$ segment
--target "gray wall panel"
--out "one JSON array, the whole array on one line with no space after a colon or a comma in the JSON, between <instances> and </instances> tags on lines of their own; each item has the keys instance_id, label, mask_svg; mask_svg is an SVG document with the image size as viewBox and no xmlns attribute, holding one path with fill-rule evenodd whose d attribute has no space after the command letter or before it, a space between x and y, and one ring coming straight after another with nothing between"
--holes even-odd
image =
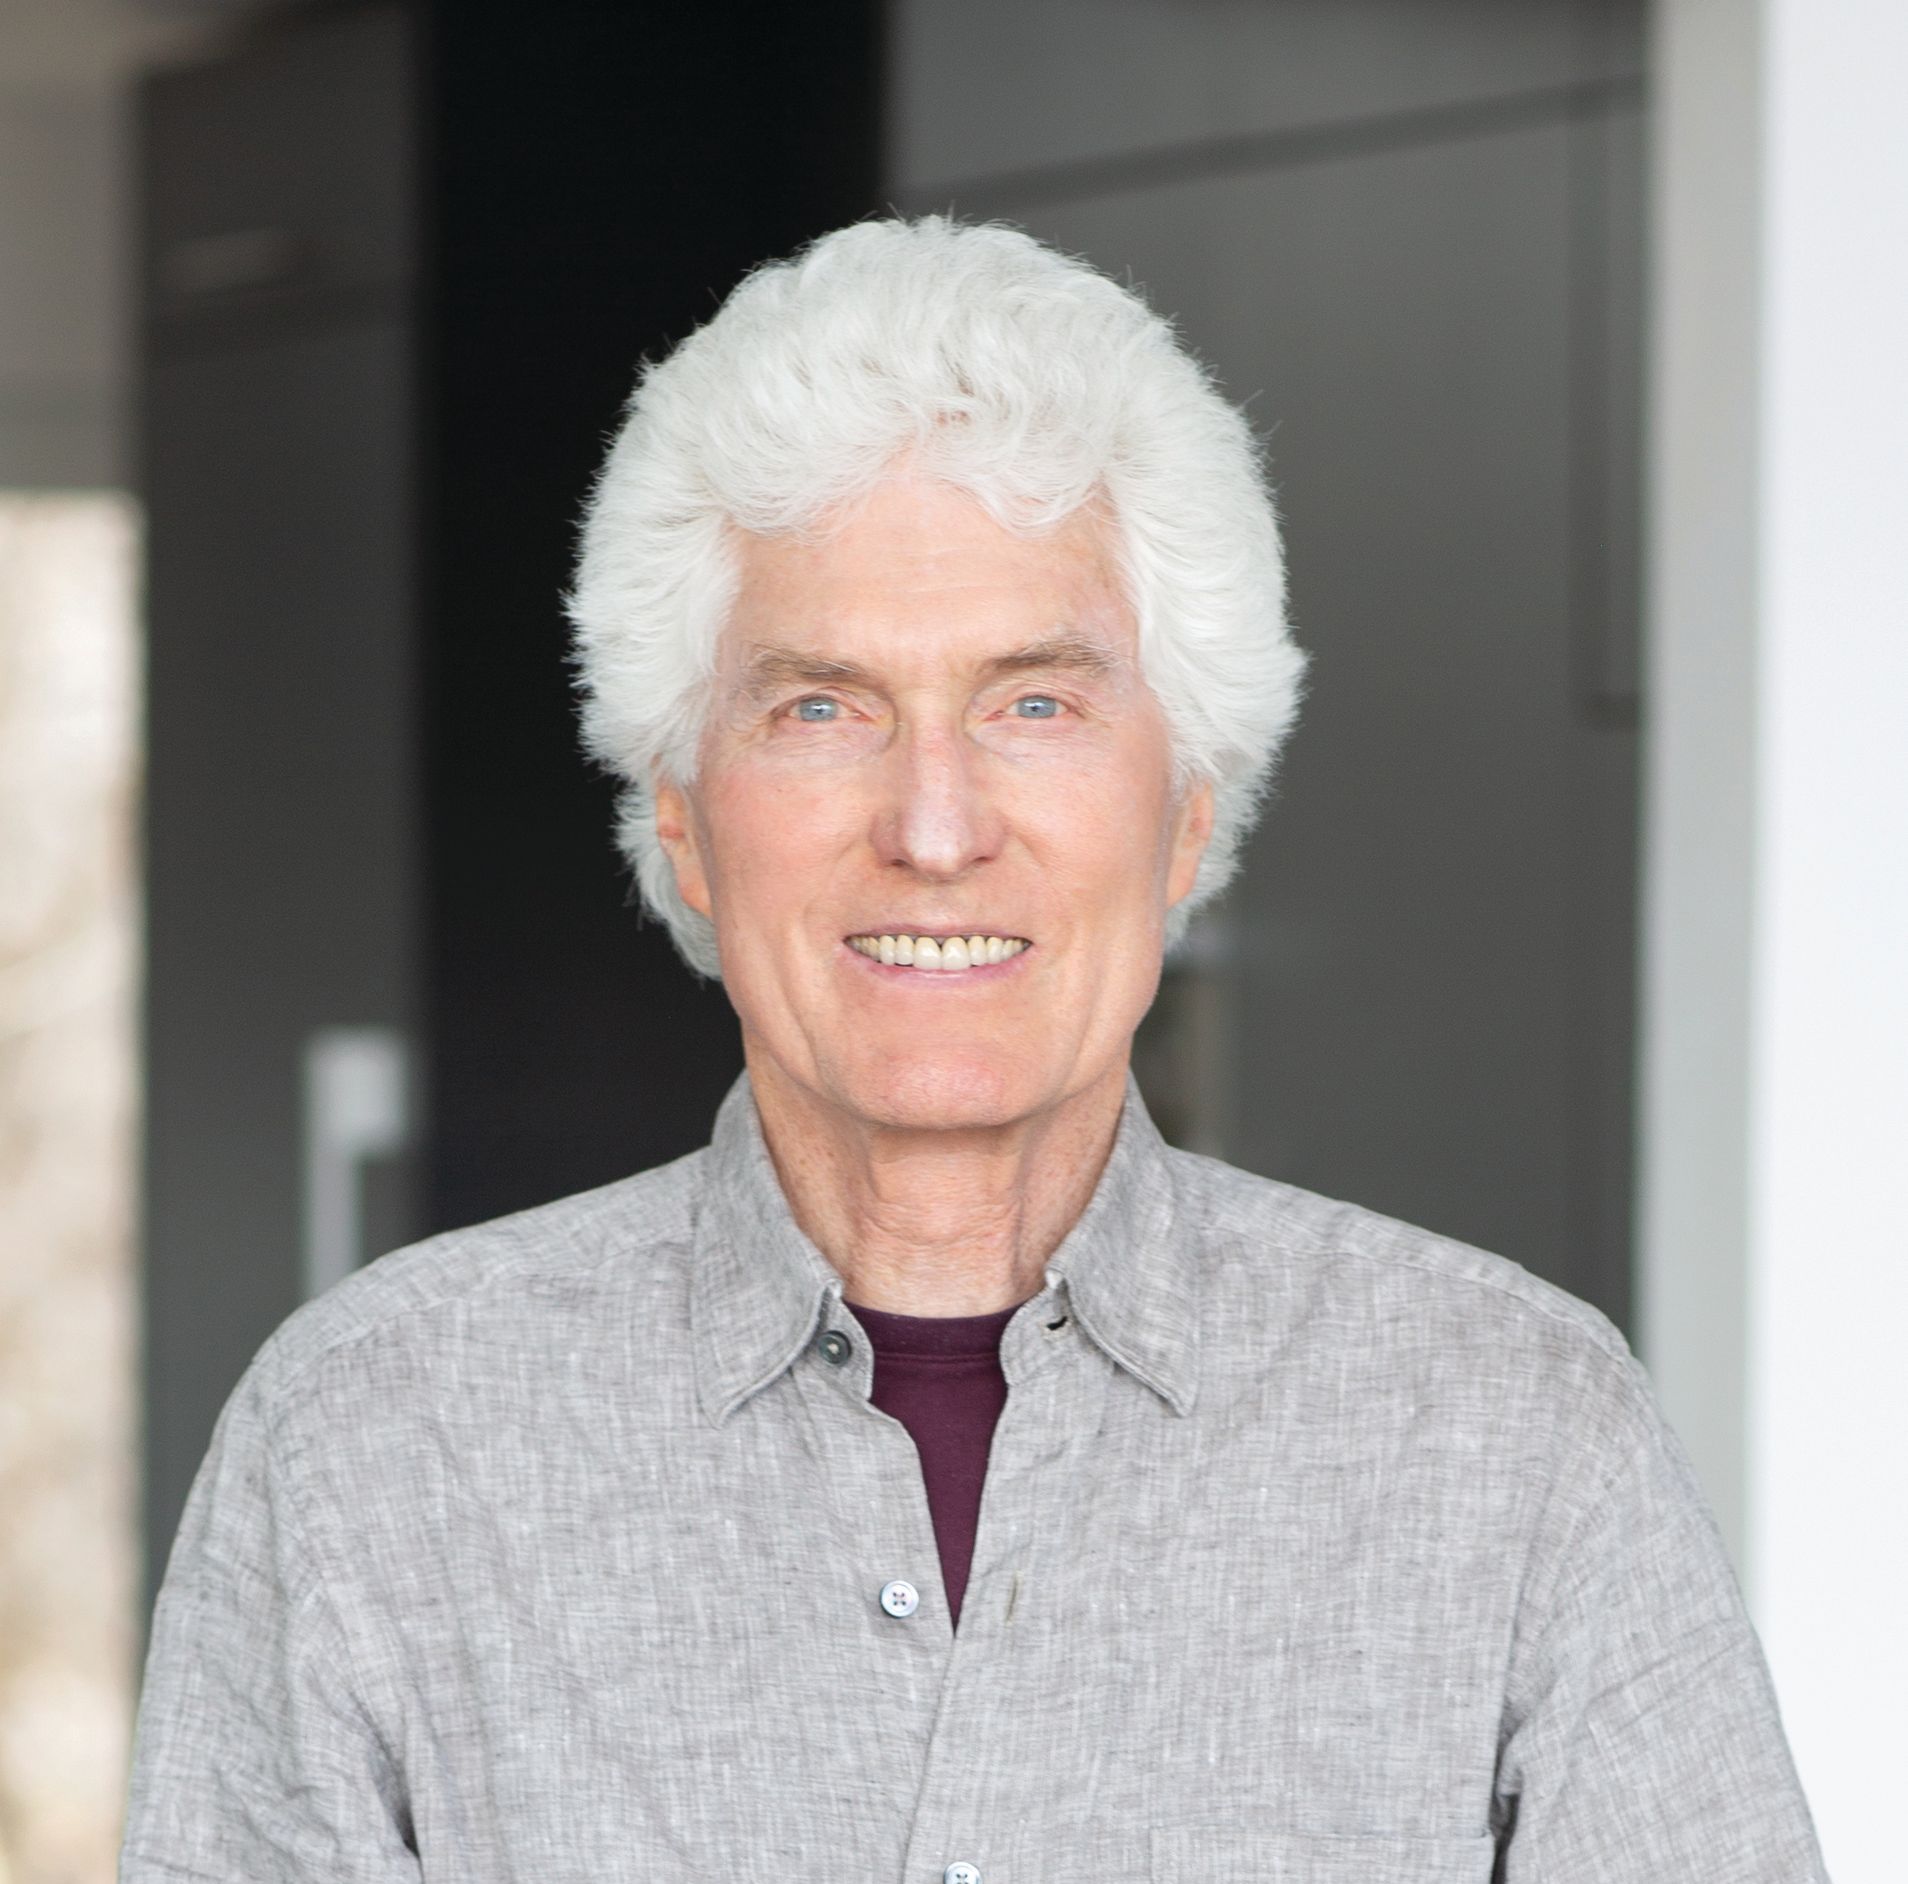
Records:
<instances>
[{"instance_id":1,"label":"gray wall panel","mask_svg":"<svg viewBox=\"0 0 1908 1884\"><path fill-rule=\"evenodd\" d=\"M408 22L399 6L341 8L334 18L302 18L291 31L266 30L247 43L242 57L179 68L149 91L143 160L150 210L145 229L148 318L174 320L235 299L241 306L406 280L416 267Z\"/></svg>"},{"instance_id":2,"label":"gray wall panel","mask_svg":"<svg viewBox=\"0 0 1908 1884\"><path fill-rule=\"evenodd\" d=\"M1634 79L1642 71L1642 0L898 0L893 16L888 144L891 189L926 206L948 187L1012 172L1129 157L1174 146L1341 125L1348 121L1485 104L1554 88Z\"/></svg>"},{"instance_id":3,"label":"gray wall panel","mask_svg":"<svg viewBox=\"0 0 1908 1884\"><path fill-rule=\"evenodd\" d=\"M150 363L146 391L151 542L146 1212L148 1534L158 1564L218 1406L262 1337L300 1301L302 1062L308 1034L326 1025L410 1025L417 891L409 562L412 507L407 431L391 421L409 402L408 338L395 323L377 322ZM403 1238L411 1225L400 1207L369 1228L378 1248Z\"/></svg>"}]
</instances>

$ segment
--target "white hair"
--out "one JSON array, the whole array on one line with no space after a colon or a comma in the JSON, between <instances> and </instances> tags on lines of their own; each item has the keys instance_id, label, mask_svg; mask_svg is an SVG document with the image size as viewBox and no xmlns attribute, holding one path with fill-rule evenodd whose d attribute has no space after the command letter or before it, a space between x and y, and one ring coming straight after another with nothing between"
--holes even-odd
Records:
<instances>
[{"instance_id":1,"label":"white hair","mask_svg":"<svg viewBox=\"0 0 1908 1884\"><path fill-rule=\"evenodd\" d=\"M738 580L730 532L800 532L874 487L904 454L912 468L974 495L1003 526L1038 533L1094 501L1113 519L1118 565L1136 618L1141 671L1165 714L1179 788L1204 779L1214 787L1215 826L1191 893L1169 916L1168 943L1231 876L1297 707L1304 658L1287 633L1283 562L1275 512L1253 433L1210 376L1138 294L1009 226L932 217L861 221L748 275L706 325L643 373L587 505L569 608L587 749L623 781L617 836L650 908L668 923L681 954L699 973L719 973L713 925L683 902L655 829L656 782L693 786L719 636Z\"/></svg>"}]
</instances>

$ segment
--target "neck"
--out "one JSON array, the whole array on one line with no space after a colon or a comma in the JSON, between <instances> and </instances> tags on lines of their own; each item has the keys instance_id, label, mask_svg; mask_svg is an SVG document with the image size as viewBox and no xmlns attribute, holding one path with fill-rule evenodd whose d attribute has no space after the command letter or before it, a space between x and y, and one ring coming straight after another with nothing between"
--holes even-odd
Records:
<instances>
[{"instance_id":1,"label":"neck","mask_svg":"<svg viewBox=\"0 0 1908 1884\"><path fill-rule=\"evenodd\" d=\"M877 1309L924 1316L980 1315L1007 1308L1040 1292L1046 1259L1065 1237L1089 1202L1111 1149L1126 1089L1124 1065L1049 1110L1005 1125L945 1130L890 1127L859 1119L787 1080L771 1064L750 1055L751 1086L768 1147L795 1220L843 1278L847 1300Z\"/></svg>"}]
</instances>

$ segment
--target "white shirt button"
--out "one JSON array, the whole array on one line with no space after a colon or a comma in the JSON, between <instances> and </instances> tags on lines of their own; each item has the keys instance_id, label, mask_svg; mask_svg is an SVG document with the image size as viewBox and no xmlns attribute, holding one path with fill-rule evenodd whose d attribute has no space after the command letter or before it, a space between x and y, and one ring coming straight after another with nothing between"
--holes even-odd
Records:
<instances>
[{"instance_id":1,"label":"white shirt button","mask_svg":"<svg viewBox=\"0 0 1908 1884\"><path fill-rule=\"evenodd\" d=\"M896 1579L884 1584L879 1595L880 1606L892 1617L905 1618L914 1614L919 1605L919 1593L915 1586L904 1580Z\"/></svg>"},{"instance_id":2,"label":"white shirt button","mask_svg":"<svg viewBox=\"0 0 1908 1884\"><path fill-rule=\"evenodd\" d=\"M943 1875L945 1884L981 1884L982 1874L979 1868L970 1862L956 1861L946 1866Z\"/></svg>"}]
</instances>

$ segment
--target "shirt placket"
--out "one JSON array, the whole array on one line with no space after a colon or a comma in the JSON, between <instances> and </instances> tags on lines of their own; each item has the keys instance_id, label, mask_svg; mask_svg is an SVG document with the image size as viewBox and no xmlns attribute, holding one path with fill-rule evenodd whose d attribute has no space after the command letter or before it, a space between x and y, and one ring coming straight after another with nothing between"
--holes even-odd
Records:
<instances>
[{"instance_id":1,"label":"shirt placket","mask_svg":"<svg viewBox=\"0 0 1908 1884\"><path fill-rule=\"evenodd\" d=\"M1034 1884L1015 1852L1025 1848L1023 1751L1012 1742L1017 1687L1047 1678L1041 1665L1064 1619L1050 1613L1072 1510L1066 1488L1079 1480L1077 1455L1097 1432L1105 1369L1081 1351L1061 1284L1035 1298L1009 1328L1002 1351L1010 1389L990 1452L960 1628L953 1631L918 1456L905 1428L866 1402L865 1344L838 1310L822 1332L802 1380L825 1442L839 1437L842 1467L831 1471L857 1586L879 1625L870 1636L881 1691L894 1697L895 1721L914 1755L916 1784L900 1884Z\"/></svg>"},{"instance_id":2,"label":"shirt placket","mask_svg":"<svg viewBox=\"0 0 1908 1884\"><path fill-rule=\"evenodd\" d=\"M953 1633L919 1458L907 1429L869 1400L874 1356L865 1334L831 1295L815 1338L792 1371L839 1555L824 1581L843 1608L838 1651L870 1660L857 1691L875 1697L869 1718L846 1724L846 1731L890 1782L897 1815L909 1815L919 1791L952 1647ZM842 1875L861 1875L851 1864Z\"/></svg>"}]
</instances>

